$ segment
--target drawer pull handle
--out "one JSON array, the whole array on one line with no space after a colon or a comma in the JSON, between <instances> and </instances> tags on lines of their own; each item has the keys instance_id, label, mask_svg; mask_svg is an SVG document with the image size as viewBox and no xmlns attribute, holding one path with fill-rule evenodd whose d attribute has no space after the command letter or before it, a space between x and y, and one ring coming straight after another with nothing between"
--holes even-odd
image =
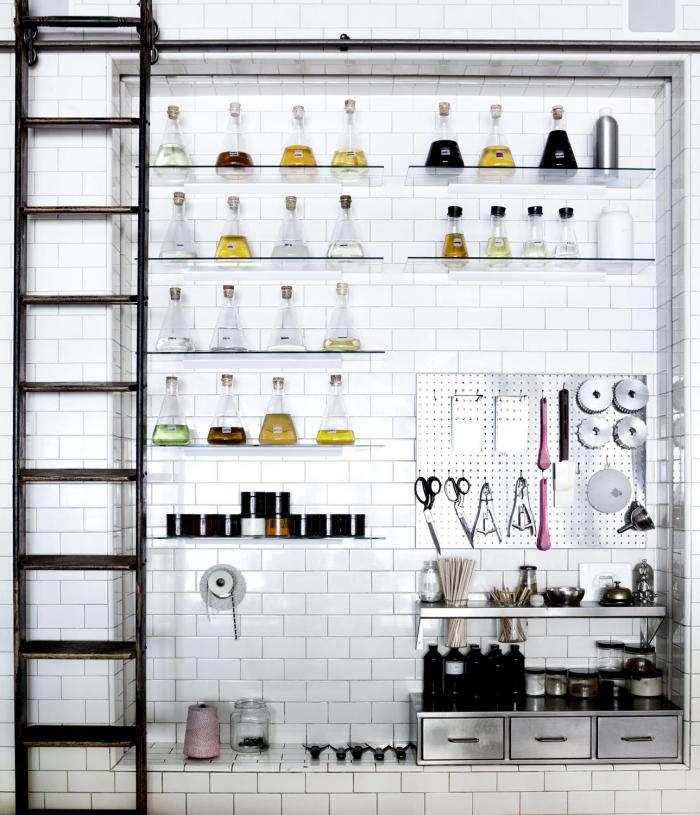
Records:
<instances>
[{"instance_id":1,"label":"drawer pull handle","mask_svg":"<svg viewBox=\"0 0 700 815\"><path fill-rule=\"evenodd\" d=\"M559 736L552 736L550 737L535 737L535 741L542 743L560 743L568 741L567 737Z\"/></svg>"},{"instance_id":2,"label":"drawer pull handle","mask_svg":"<svg viewBox=\"0 0 700 815\"><path fill-rule=\"evenodd\" d=\"M457 737L448 737L448 742L456 744L474 744L479 743L479 738L471 737L455 738Z\"/></svg>"},{"instance_id":3,"label":"drawer pull handle","mask_svg":"<svg viewBox=\"0 0 700 815\"><path fill-rule=\"evenodd\" d=\"M635 743L638 742L654 742L654 736L622 736L621 739L622 741Z\"/></svg>"}]
</instances>

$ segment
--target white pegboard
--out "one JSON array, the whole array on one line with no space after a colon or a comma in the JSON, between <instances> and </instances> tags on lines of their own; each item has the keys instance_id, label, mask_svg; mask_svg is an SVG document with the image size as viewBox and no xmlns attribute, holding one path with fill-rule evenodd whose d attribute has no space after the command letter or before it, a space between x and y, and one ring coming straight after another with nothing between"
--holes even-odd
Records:
<instances>
[{"instance_id":1,"label":"white pegboard","mask_svg":"<svg viewBox=\"0 0 700 815\"><path fill-rule=\"evenodd\" d=\"M464 512L471 527L476 516L479 494L482 484L488 480L493 493L493 509L501 535L501 543L496 536L475 535L475 547L534 548L537 540L527 533L515 530L507 537L507 525L513 503L516 481L521 472L526 480L535 521L539 522L539 481L543 474L548 480L548 523L553 548L587 546L645 547L645 534L632 531L620 535L616 530L624 523L624 513L602 514L594 510L587 501L586 489L589 477L607 466L622 471L636 488L638 500L644 503L646 459L644 446L631 453L612 440L597 450L586 449L578 441L577 428L581 420L589 416L578 407L576 396L579 384L595 375L499 374L418 374L417 378L417 471L422 476L437 475L443 483L448 476L466 476L471 483L471 490L465 499ZM570 392L570 457L576 472L574 501L570 509L555 508L553 494L553 466L542 474L537 465L539 445L539 400L543 396L547 397L548 447L552 462L557 462L559 451L558 416L558 393L565 386ZM524 403L527 407L527 432L522 452L512 448L508 453L496 453L496 399L500 396L519 397L502 403L503 413L517 418ZM470 547L452 507L442 491L432 511L441 547ZM417 546L432 546L421 504L416 505ZM611 407L595 416L605 417L612 424L626 415ZM630 374L596 375L613 385ZM635 414L646 422L646 409ZM458 426L453 444L452 426Z\"/></svg>"}]
</instances>

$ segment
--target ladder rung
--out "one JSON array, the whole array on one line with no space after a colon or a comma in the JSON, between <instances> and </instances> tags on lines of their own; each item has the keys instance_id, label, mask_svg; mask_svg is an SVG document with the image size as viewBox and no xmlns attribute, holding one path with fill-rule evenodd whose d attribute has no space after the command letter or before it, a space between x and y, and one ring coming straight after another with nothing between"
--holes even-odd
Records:
<instances>
[{"instance_id":1,"label":"ladder rung","mask_svg":"<svg viewBox=\"0 0 700 815\"><path fill-rule=\"evenodd\" d=\"M21 469L20 474L21 480L25 482L124 482L136 480L136 469L106 468L40 468L38 469Z\"/></svg>"},{"instance_id":2,"label":"ladder rung","mask_svg":"<svg viewBox=\"0 0 700 815\"><path fill-rule=\"evenodd\" d=\"M137 728L133 726L77 725L31 725L23 728L22 743L26 746L80 746L87 747L132 746L136 743Z\"/></svg>"},{"instance_id":3,"label":"ladder rung","mask_svg":"<svg viewBox=\"0 0 700 815\"><path fill-rule=\"evenodd\" d=\"M20 653L23 657L33 659L125 659L134 659L136 655L136 642L122 641L53 640L28 640L21 643Z\"/></svg>"},{"instance_id":4,"label":"ladder rung","mask_svg":"<svg viewBox=\"0 0 700 815\"><path fill-rule=\"evenodd\" d=\"M136 27L140 25L140 18L136 17L101 16L73 15L55 16L30 16L23 18L22 24L25 28L42 27L75 28L109 28Z\"/></svg>"},{"instance_id":5,"label":"ladder rung","mask_svg":"<svg viewBox=\"0 0 700 815\"><path fill-rule=\"evenodd\" d=\"M29 305L125 305L136 304L138 301L137 295L36 295L26 294L22 296L22 304Z\"/></svg>"},{"instance_id":6,"label":"ladder rung","mask_svg":"<svg viewBox=\"0 0 700 815\"><path fill-rule=\"evenodd\" d=\"M138 213L138 206L106 205L87 205L83 206L63 205L56 206L25 206L21 208L21 212L28 216L59 215L129 215Z\"/></svg>"},{"instance_id":7,"label":"ladder rung","mask_svg":"<svg viewBox=\"0 0 700 815\"><path fill-rule=\"evenodd\" d=\"M22 127L31 128L60 127L84 129L89 128L138 128L140 119L133 117L27 117L21 120Z\"/></svg>"},{"instance_id":8,"label":"ladder rung","mask_svg":"<svg viewBox=\"0 0 700 815\"><path fill-rule=\"evenodd\" d=\"M64 555L26 555L20 558L19 564L21 568L27 571L33 570L60 571L130 571L135 570L137 562L136 555L80 555L66 554Z\"/></svg>"},{"instance_id":9,"label":"ladder rung","mask_svg":"<svg viewBox=\"0 0 700 815\"><path fill-rule=\"evenodd\" d=\"M49 393L71 392L84 393L108 393L113 392L118 393L131 392L136 390L137 386L135 382L23 382L20 387L26 392Z\"/></svg>"}]
</instances>

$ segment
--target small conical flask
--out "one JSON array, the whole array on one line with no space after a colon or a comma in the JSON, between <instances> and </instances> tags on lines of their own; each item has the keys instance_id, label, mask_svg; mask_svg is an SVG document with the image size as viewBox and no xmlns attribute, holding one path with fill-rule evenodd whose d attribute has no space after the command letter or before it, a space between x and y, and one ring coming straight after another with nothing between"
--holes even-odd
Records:
<instances>
[{"instance_id":1,"label":"small conical flask","mask_svg":"<svg viewBox=\"0 0 700 815\"><path fill-rule=\"evenodd\" d=\"M152 437L152 444L162 446L181 446L189 444L191 439L190 432L181 407L177 392L177 376L166 376L166 391Z\"/></svg>"},{"instance_id":2,"label":"small conical flask","mask_svg":"<svg viewBox=\"0 0 700 815\"><path fill-rule=\"evenodd\" d=\"M479 162L479 166L483 168L489 167L514 168L515 164L510 148L506 145L506 141L501 129L502 106L499 104L495 104L490 107L491 123L491 129L485 145L482 151Z\"/></svg>"},{"instance_id":3,"label":"small conical flask","mask_svg":"<svg viewBox=\"0 0 700 815\"><path fill-rule=\"evenodd\" d=\"M341 392L342 378L340 374L332 374L330 378L330 393L328 397L325 412L316 439L318 445L336 445L351 444L355 443L355 438Z\"/></svg>"},{"instance_id":4,"label":"small conical flask","mask_svg":"<svg viewBox=\"0 0 700 815\"><path fill-rule=\"evenodd\" d=\"M159 147L154 160L154 176L163 183L183 183L189 179L191 172L190 168L191 162L183 141L178 122L180 107L172 105L167 108L167 120L165 130Z\"/></svg>"},{"instance_id":5,"label":"small conical flask","mask_svg":"<svg viewBox=\"0 0 700 815\"><path fill-rule=\"evenodd\" d=\"M564 127L564 110L561 105L557 105L552 108L553 128L548 135L539 167L550 169L556 168L577 169L577 163L566 131Z\"/></svg>"},{"instance_id":6,"label":"small conical flask","mask_svg":"<svg viewBox=\"0 0 700 815\"><path fill-rule=\"evenodd\" d=\"M523 256L530 258L547 258L547 249L544 237L543 210L542 205L528 206L529 232L529 236L523 245Z\"/></svg>"},{"instance_id":7,"label":"small conical flask","mask_svg":"<svg viewBox=\"0 0 700 815\"><path fill-rule=\"evenodd\" d=\"M281 159L280 165L284 167L315 167L317 164L311 147L307 143L304 130L304 107L301 105L295 105L292 110L293 123L292 124L292 132L289 138Z\"/></svg>"},{"instance_id":8,"label":"small conical flask","mask_svg":"<svg viewBox=\"0 0 700 815\"><path fill-rule=\"evenodd\" d=\"M563 207L559 209L560 223L560 235L559 240L555 247L554 257L558 258L578 258L580 254L573 223L573 218L574 210L570 207Z\"/></svg>"},{"instance_id":9,"label":"small conical flask","mask_svg":"<svg viewBox=\"0 0 700 815\"><path fill-rule=\"evenodd\" d=\"M462 230L461 224L462 208L458 206L449 206L447 211L448 219L448 226L443 243L442 256L446 258L464 258L468 257L468 253L465 239Z\"/></svg>"},{"instance_id":10,"label":"small conical flask","mask_svg":"<svg viewBox=\"0 0 700 815\"><path fill-rule=\"evenodd\" d=\"M156 343L156 350L160 352L184 353L193 352L195 347L191 337L191 333L187 327L181 302L181 290L178 286L169 288L170 300Z\"/></svg>"},{"instance_id":11,"label":"small conical flask","mask_svg":"<svg viewBox=\"0 0 700 815\"><path fill-rule=\"evenodd\" d=\"M464 168L464 163L458 143L452 135L449 116L450 112L450 102L440 102L438 106L438 118L435 138L430 146L425 163L425 167Z\"/></svg>"},{"instance_id":12,"label":"small conical flask","mask_svg":"<svg viewBox=\"0 0 700 815\"><path fill-rule=\"evenodd\" d=\"M337 303L331 314L323 345L323 351L340 352L350 352L360 350L361 346L348 306L349 285L344 282L339 282L336 287Z\"/></svg>"},{"instance_id":13,"label":"small conical flask","mask_svg":"<svg viewBox=\"0 0 700 815\"><path fill-rule=\"evenodd\" d=\"M506 236L504 222L506 208L502 206L491 206L491 234L487 243L486 256L490 258L510 258L512 255L509 240Z\"/></svg>"},{"instance_id":14,"label":"small conical flask","mask_svg":"<svg viewBox=\"0 0 700 815\"><path fill-rule=\"evenodd\" d=\"M244 352L248 350L245 334L241 326L238 311L234 299L235 287L231 285L223 285L224 303L219 311L210 343L210 351Z\"/></svg>"},{"instance_id":15,"label":"small conical flask","mask_svg":"<svg viewBox=\"0 0 700 815\"><path fill-rule=\"evenodd\" d=\"M184 215L185 192L174 192L173 197L173 209L171 219L166 231L162 244L159 256L161 258L173 258L182 259L197 258L197 253L191 235L191 231Z\"/></svg>"},{"instance_id":16,"label":"small conical flask","mask_svg":"<svg viewBox=\"0 0 700 815\"><path fill-rule=\"evenodd\" d=\"M234 258L251 258L252 254L246 237L242 234L239 217L239 208L240 202L238 196L231 195L227 199L227 204L229 208L229 214L224 232L220 238L216 250L215 257L219 259Z\"/></svg>"},{"instance_id":17,"label":"small conical flask","mask_svg":"<svg viewBox=\"0 0 700 815\"><path fill-rule=\"evenodd\" d=\"M283 305L278 311L275 328L271 332L267 350L277 352L306 351L302 327L300 328L295 309L292 305L292 285L282 285L281 292Z\"/></svg>"},{"instance_id":18,"label":"small conical flask","mask_svg":"<svg viewBox=\"0 0 700 815\"><path fill-rule=\"evenodd\" d=\"M341 212L334 227L332 238L327 251L327 258L359 258L364 257L364 249L358 237L355 225L350 214L352 200L350 195L340 195Z\"/></svg>"},{"instance_id":19,"label":"small conical flask","mask_svg":"<svg viewBox=\"0 0 700 815\"><path fill-rule=\"evenodd\" d=\"M265 417L263 421L259 436L259 444L264 445L288 445L297 443L297 436L292 418L285 410L283 401L284 383L284 377L273 377L273 393L270 399Z\"/></svg>"},{"instance_id":20,"label":"small conical flask","mask_svg":"<svg viewBox=\"0 0 700 815\"><path fill-rule=\"evenodd\" d=\"M207 443L217 445L232 445L245 444L247 439L245 428L242 419L238 416L237 401L232 392L233 377L229 374L221 374L221 381L222 391L208 432Z\"/></svg>"},{"instance_id":21,"label":"small conical flask","mask_svg":"<svg viewBox=\"0 0 700 815\"><path fill-rule=\"evenodd\" d=\"M345 125L343 138L340 147L335 151L330 164L335 168L334 175L341 179L356 177L360 172L349 172L339 168L362 168L367 166L368 162L365 154L360 145L355 130L355 117L356 103L354 99L346 99L345 104Z\"/></svg>"},{"instance_id":22,"label":"small conical flask","mask_svg":"<svg viewBox=\"0 0 700 815\"><path fill-rule=\"evenodd\" d=\"M218 176L225 179L234 179L246 174L244 169L252 167L254 163L250 154L242 149L242 144L240 124L241 114L241 104L233 101L229 106L230 115L225 136L222 145L221 150L216 159L216 171Z\"/></svg>"},{"instance_id":23,"label":"small conical flask","mask_svg":"<svg viewBox=\"0 0 700 815\"><path fill-rule=\"evenodd\" d=\"M297 197L288 195L285 199L285 212L278 241L272 251L272 257L281 258L305 258L311 256L305 240L302 224L297 215Z\"/></svg>"}]
</instances>

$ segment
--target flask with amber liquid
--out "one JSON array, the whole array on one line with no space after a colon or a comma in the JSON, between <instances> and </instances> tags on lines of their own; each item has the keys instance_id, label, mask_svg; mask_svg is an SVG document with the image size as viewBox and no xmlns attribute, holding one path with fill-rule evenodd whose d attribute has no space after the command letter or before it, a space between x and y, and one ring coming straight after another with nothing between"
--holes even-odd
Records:
<instances>
[{"instance_id":1,"label":"flask with amber liquid","mask_svg":"<svg viewBox=\"0 0 700 815\"><path fill-rule=\"evenodd\" d=\"M307 144L304 129L304 107L301 105L297 105L292 108L293 122L292 133L284 150L280 163L281 167L315 167L317 164L311 147Z\"/></svg>"},{"instance_id":2,"label":"flask with amber liquid","mask_svg":"<svg viewBox=\"0 0 700 815\"><path fill-rule=\"evenodd\" d=\"M246 174L244 169L252 167L254 163L250 154L242 149L241 130L240 131L241 105L237 102L232 102L229 106L230 116L221 151L216 158L216 171L218 176L225 179L234 179Z\"/></svg>"},{"instance_id":3,"label":"flask with amber liquid","mask_svg":"<svg viewBox=\"0 0 700 815\"><path fill-rule=\"evenodd\" d=\"M354 125L356 101L348 98L345 102L345 126L342 144L335 152L330 163L335 168L334 175L341 180L355 177L363 171L347 171L339 168L362 168L367 166L368 162L365 154L359 144Z\"/></svg>"},{"instance_id":4,"label":"flask with amber liquid","mask_svg":"<svg viewBox=\"0 0 700 815\"><path fill-rule=\"evenodd\" d=\"M515 168L515 163L510 148L505 144L506 140L501 130L502 105L495 104L490 107L491 123L490 132L485 146L482 151L479 163L479 167L484 168Z\"/></svg>"},{"instance_id":5,"label":"flask with amber liquid","mask_svg":"<svg viewBox=\"0 0 700 815\"><path fill-rule=\"evenodd\" d=\"M221 380L222 392L219 398L215 414L208 432L207 440L209 444L218 445L237 445L246 443L247 435L242 421L239 417L235 399L232 393L233 376L229 374L221 374Z\"/></svg>"},{"instance_id":6,"label":"flask with amber liquid","mask_svg":"<svg viewBox=\"0 0 700 815\"><path fill-rule=\"evenodd\" d=\"M227 198L227 204L229 208L229 214L224 232L220 238L217 247L215 255L216 259L239 258L251 258L252 254L247 239L242 233L239 218L239 208L240 202L238 197L232 195Z\"/></svg>"},{"instance_id":7,"label":"flask with amber liquid","mask_svg":"<svg viewBox=\"0 0 700 815\"><path fill-rule=\"evenodd\" d=\"M267 411L263 421L259 436L259 444L264 445L289 445L297 443L297 435L291 415L285 411L283 400L284 386L284 377L273 377L273 393L268 404Z\"/></svg>"},{"instance_id":8,"label":"flask with amber liquid","mask_svg":"<svg viewBox=\"0 0 700 815\"><path fill-rule=\"evenodd\" d=\"M341 392L342 376L338 374L331 374L330 379L330 393L328 398L324 415L316 439L318 445L337 445L354 444L355 436L351 428L350 421Z\"/></svg>"},{"instance_id":9,"label":"flask with amber liquid","mask_svg":"<svg viewBox=\"0 0 700 815\"><path fill-rule=\"evenodd\" d=\"M468 253L465 239L461 229L461 224L462 208L454 205L448 207L448 228L443 243L442 256L446 258L464 258L468 257Z\"/></svg>"}]
</instances>

